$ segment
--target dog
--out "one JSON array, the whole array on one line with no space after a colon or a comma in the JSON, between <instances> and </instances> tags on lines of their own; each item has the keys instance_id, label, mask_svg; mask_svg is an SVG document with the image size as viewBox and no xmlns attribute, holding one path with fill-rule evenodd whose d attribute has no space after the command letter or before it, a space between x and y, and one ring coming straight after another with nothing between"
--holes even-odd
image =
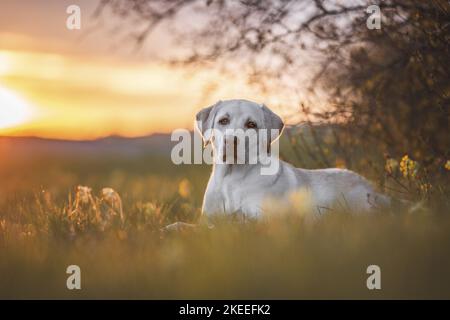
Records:
<instances>
[{"instance_id":1,"label":"dog","mask_svg":"<svg viewBox=\"0 0 450 320\"><path fill-rule=\"evenodd\" d=\"M198 112L196 116L196 129L201 134L205 145L212 144L214 162L212 172L204 196L202 211L203 215L209 216L217 214L241 214L245 217L258 219L263 216L266 208L285 209L287 205L292 209L298 208L296 201L306 202L314 215L321 215L329 211L342 209L352 212L374 212L378 208L388 206L391 198L376 192L365 178L349 170L336 168L309 170L294 167L290 164L280 160L271 152L271 148L280 136L284 126L282 119L263 104L240 99L219 101L219 102ZM273 174L261 174L265 166L262 162L251 162L252 158L246 154L257 149L256 155L258 159L265 147L257 144L263 143L266 136L268 160L280 162ZM251 131L256 134L263 129L267 132L257 135L259 139L247 143L230 132L240 131L246 133ZM245 151L244 155L235 153L242 146Z\"/></svg>"}]
</instances>

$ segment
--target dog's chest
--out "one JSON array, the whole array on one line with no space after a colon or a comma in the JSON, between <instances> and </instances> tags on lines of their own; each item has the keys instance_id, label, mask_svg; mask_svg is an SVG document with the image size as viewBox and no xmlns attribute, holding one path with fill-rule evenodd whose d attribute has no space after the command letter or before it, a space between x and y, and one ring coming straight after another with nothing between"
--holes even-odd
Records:
<instances>
[{"instance_id":1,"label":"dog's chest","mask_svg":"<svg viewBox=\"0 0 450 320\"><path fill-rule=\"evenodd\" d=\"M226 213L234 213L242 210L242 206L244 201L242 186L238 188L235 183L229 179L225 179L222 183L221 193L221 197L223 198L224 205L224 209Z\"/></svg>"},{"instance_id":2,"label":"dog's chest","mask_svg":"<svg viewBox=\"0 0 450 320\"><path fill-rule=\"evenodd\" d=\"M211 200L220 203L221 211L226 214L242 213L249 216L253 216L258 214L260 206L259 199L248 185L247 183L242 180L231 177L225 177L223 180L213 186L211 194Z\"/></svg>"}]
</instances>

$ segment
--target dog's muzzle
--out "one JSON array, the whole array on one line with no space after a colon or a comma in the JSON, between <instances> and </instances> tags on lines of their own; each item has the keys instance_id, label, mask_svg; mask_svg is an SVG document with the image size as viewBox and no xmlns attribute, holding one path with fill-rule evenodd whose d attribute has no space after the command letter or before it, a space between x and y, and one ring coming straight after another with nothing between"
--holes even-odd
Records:
<instances>
[{"instance_id":1,"label":"dog's muzzle","mask_svg":"<svg viewBox=\"0 0 450 320\"><path fill-rule=\"evenodd\" d=\"M235 161L237 160L238 144L238 137L236 136L225 136L224 138L223 153L223 157L222 161L224 162L227 161L227 150L231 145L233 152L233 160Z\"/></svg>"}]
</instances>

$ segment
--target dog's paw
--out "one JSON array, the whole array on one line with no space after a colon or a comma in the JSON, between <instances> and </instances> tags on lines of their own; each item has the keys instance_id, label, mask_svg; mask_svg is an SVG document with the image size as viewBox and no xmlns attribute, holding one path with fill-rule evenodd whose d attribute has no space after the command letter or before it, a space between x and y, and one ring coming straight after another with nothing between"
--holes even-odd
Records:
<instances>
[{"instance_id":1,"label":"dog's paw","mask_svg":"<svg viewBox=\"0 0 450 320\"><path fill-rule=\"evenodd\" d=\"M175 222L160 229L160 231L164 233L173 232L182 232L188 230L192 230L198 227L197 226L196 224L192 224L181 222Z\"/></svg>"}]
</instances>

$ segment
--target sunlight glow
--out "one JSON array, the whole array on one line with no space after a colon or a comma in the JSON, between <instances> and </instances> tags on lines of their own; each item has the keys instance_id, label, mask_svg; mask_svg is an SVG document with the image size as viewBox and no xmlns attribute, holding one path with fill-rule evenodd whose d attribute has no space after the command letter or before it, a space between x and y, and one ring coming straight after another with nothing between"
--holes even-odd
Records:
<instances>
[{"instance_id":1,"label":"sunlight glow","mask_svg":"<svg viewBox=\"0 0 450 320\"><path fill-rule=\"evenodd\" d=\"M31 114L31 106L23 99L17 95L13 92L3 87L0 87L0 129L9 128L21 124L25 122L30 118Z\"/></svg>"},{"instance_id":2,"label":"sunlight glow","mask_svg":"<svg viewBox=\"0 0 450 320\"><path fill-rule=\"evenodd\" d=\"M76 140L97 138L112 135L118 135L130 137L147 135L153 133L168 133L177 128L192 128L193 120L198 109L217 101L239 97L255 101L263 101L276 110L277 106L297 105L291 101L291 96L280 93L263 95L255 88L249 87L245 79L230 78L216 70L188 67L174 67L147 60L131 61L114 57L81 56L26 50L0 50L0 136L33 136Z\"/></svg>"}]
</instances>

